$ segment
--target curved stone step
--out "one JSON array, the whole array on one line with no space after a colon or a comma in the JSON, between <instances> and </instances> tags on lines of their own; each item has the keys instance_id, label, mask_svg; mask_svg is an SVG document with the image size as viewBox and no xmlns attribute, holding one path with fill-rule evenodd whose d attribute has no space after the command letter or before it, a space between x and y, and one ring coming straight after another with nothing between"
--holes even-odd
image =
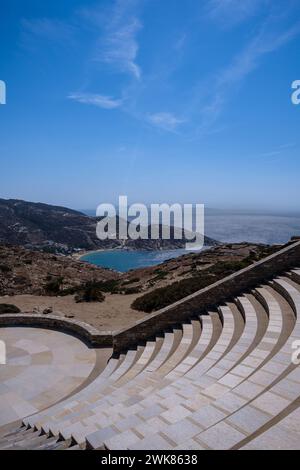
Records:
<instances>
[{"instance_id":1,"label":"curved stone step","mask_svg":"<svg viewBox=\"0 0 300 470\"><path fill-rule=\"evenodd\" d=\"M149 393L149 398L144 398L144 393L140 398L140 402L131 406L123 407L120 403L121 410L119 407L121 414L128 417L122 422L118 421L118 425L124 427L133 420L137 425L137 421L141 422L143 421L139 418L129 416L137 410L137 406L139 406L141 412L148 403L150 407L148 415L152 418L161 411L165 409L159 405L163 398L157 395L155 398ZM214 325L213 330L215 335L209 334L208 338L209 340L206 339L203 346L202 353L211 350L210 342L213 335L216 340L220 335L220 317L216 314L212 314L211 316L205 317L204 324L207 322L210 326ZM111 431L110 426L104 426L101 422L103 430L100 430L97 436L95 434L94 438L99 444L101 447L101 440L106 434L106 430L110 436ZM136 393L137 384L128 384L127 386L133 388L129 391ZM71 435L77 440L82 439L82 436L75 432ZM162 387L165 382L158 381L152 377L153 382L156 386L159 382ZM98 425L101 421L100 416L98 419L96 414L95 417L95 421ZM144 380L142 385L147 387L150 383ZM125 389L122 387L122 395L125 395ZM148 392L147 388L142 388L143 392ZM118 420L114 420L111 424L116 423ZM141 381L144 378L140 377ZM153 390L153 386L151 390Z\"/></svg>"},{"instance_id":2,"label":"curved stone step","mask_svg":"<svg viewBox=\"0 0 300 470\"><path fill-rule=\"evenodd\" d=\"M144 373L137 377L135 381L127 384L126 388L122 387L122 397L126 393L130 400L130 393L137 396L137 392L141 394L140 398L142 407L147 404L148 400L147 395L150 395L155 390L162 387L167 385L174 380L168 376L164 378L161 375L161 369L157 369L157 371L153 371L152 368L148 368ZM215 317L208 317L210 326L214 325L213 326L213 331L218 330L218 326L220 325L220 319L216 314ZM209 346L205 341L204 346L202 353L205 354L205 351L209 351ZM128 409L122 408L122 412L126 415L128 414ZM211 340L212 335L208 336ZM214 336L216 337L219 335L219 331L218 334ZM188 369L192 366L189 364ZM157 401L160 401L159 397ZM151 401L151 398L148 399Z\"/></svg>"},{"instance_id":3,"label":"curved stone step","mask_svg":"<svg viewBox=\"0 0 300 470\"><path fill-rule=\"evenodd\" d=\"M167 361L165 361L163 365L157 370L156 375L159 374L163 376L167 375L170 371L174 369L183 358L187 355L192 343L193 338L194 334L193 329L193 324L185 323L183 326L183 332L181 340L173 354L169 357Z\"/></svg>"},{"instance_id":4,"label":"curved stone step","mask_svg":"<svg viewBox=\"0 0 300 470\"><path fill-rule=\"evenodd\" d=\"M122 362L120 366L116 369L113 372L106 380L101 380L101 385L98 381L93 383L91 386L84 390L80 398L76 397L76 402L73 396L72 404L72 408L70 403L61 407L60 412L56 419L62 422L66 419L66 416L72 414L72 409L74 409L75 414L78 414L82 408L85 408L85 405L94 399L94 395L98 396L101 392L99 391L102 390L105 394L104 390L108 390L112 383L113 383L120 379L132 366L137 360L137 356L140 357L142 348L135 350L130 350L126 353L125 358ZM54 428L44 423L42 427L46 432L51 432L55 435ZM70 437L65 437L63 438L67 439Z\"/></svg>"},{"instance_id":5,"label":"curved stone step","mask_svg":"<svg viewBox=\"0 0 300 470\"><path fill-rule=\"evenodd\" d=\"M108 444L112 445L111 442ZM104 430L106 430L105 427Z\"/></svg>"},{"instance_id":6,"label":"curved stone step","mask_svg":"<svg viewBox=\"0 0 300 470\"><path fill-rule=\"evenodd\" d=\"M202 445L207 444L210 448L219 449L239 449L248 445L262 430L266 433L269 429L272 435L273 423L278 421L279 417L290 413L290 407L296 402L299 409L300 391L300 376L298 368L293 368L295 369L278 382L276 385L269 388L244 407L227 418L206 431L200 434L197 438ZM221 434L224 430L224 426L226 426L228 435L230 436L230 440L221 444ZM211 438L213 434L216 438L216 442L219 442L218 446L211 447L212 443ZM299 439L298 441L298 449L299 447Z\"/></svg>"},{"instance_id":7,"label":"curved stone step","mask_svg":"<svg viewBox=\"0 0 300 470\"><path fill-rule=\"evenodd\" d=\"M286 277L277 278L267 286L256 289L253 293L238 298L238 308L231 303L220 308L223 325L218 331L219 316L201 317L202 328L196 319L154 341L109 361L105 370L80 392L43 412L26 420L32 426L38 424L36 433L22 428L12 432L0 439L0 444L7 448L65 448L82 444L86 441L87 448L128 449L224 449L257 448L264 442L269 443L273 432L276 440L281 433L286 440L288 436L287 422L299 426L299 416L297 412L300 402L300 368L291 363L292 343L300 338L300 289L294 273L287 273ZM50 435L40 435L40 430L50 431Z\"/></svg>"},{"instance_id":8,"label":"curved stone step","mask_svg":"<svg viewBox=\"0 0 300 470\"><path fill-rule=\"evenodd\" d=\"M173 332L167 332L162 339L162 344L159 350L156 355L152 356L146 365L141 369L140 373L135 375L131 381L130 379L130 384L136 383L137 380L140 380L140 377L150 372L154 372L161 368L164 363L171 357L173 353L179 345L182 338L182 330L174 329ZM112 390L112 394L118 393L118 389L122 386L122 390L126 390L126 387L132 385L127 385L128 379L125 384L125 382L118 381L113 384L113 387L117 390ZM101 399L101 397L98 398Z\"/></svg>"},{"instance_id":9,"label":"curved stone step","mask_svg":"<svg viewBox=\"0 0 300 470\"><path fill-rule=\"evenodd\" d=\"M125 359L120 367L109 378L103 385L100 390L93 387L91 394L88 389L84 401L78 402L71 408L61 410L55 421L52 416L50 420L43 424L43 429L47 432L51 431L54 434L60 434L62 438L67 439L74 437L77 441L84 442L80 438L82 431L85 427L81 425L80 420L86 417L87 409L91 410L96 407L96 411L107 410L110 406L112 409L111 416L104 421L109 422L113 419L119 420L120 416L116 411L117 409L115 405L113 393L116 387L118 390L118 381L119 377L123 377L123 373L124 367L129 370L128 362L132 362L132 359ZM182 336L182 331L177 329L170 333L166 333L163 344L159 352L155 358L152 365L157 362L157 366L168 357L177 346ZM97 429L94 424L90 424L89 428L90 432ZM101 401L105 398L106 400L101 408ZM133 352L128 351L132 356ZM105 418L102 415L102 422Z\"/></svg>"},{"instance_id":10,"label":"curved stone step","mask_svg":"<svg viewBox=\"0 0 300 470\"><path fill-rule=\"evenodd\" d=\"M266 305L270 316L270 311L274 315L270 319L270 323L268 328L269 336L267 341L269 345L273 343L273 347L268 347L265 343L265 349L271 351L271 356L277 353L285 343L294 329L296 320L295 313L291 306L284 297L280 294L271 286L265 286L264 288L255 290L263 303L267 304ZM275 312L279 313L280 310L280 314L275 319ZM265 362L269 360L270 356L266 356Z\"/></svg>"},{"instance_id":11,"label":"curved stone step","mask_svg":"<svg viewBox=\"0 0 300 470\"><path fill-rule=\"evenodd\" d=\"M28 438L30 439L35 437L37 434L32 429L28 430L23 427L16 430L15 431L1 437L0 442L0 449L4 449L10 447L8 446L17 445L19 441L20 442Z\"/></svg>"},{"instance_id":12,"label":"curved stone step","mask_svg":"<svg viewBox=\"0 0 300 470\"><path fill-rule=\"evenodd\" d=\"M243 312L245 320L245 326L237 341L230 351L218 362L214 368L208 371L207 375L217 380L225 376L236 364L240 362L241 358L250 353L251 350L255 347L254 343L257 333L259 320L257 317L257 313L248 298L244 297L237 298L238 305Z\"/></svg>"},{"instance_id":13,"label":"curved stone step","mask_svg":"<svg viewBox=\"0 0 300 470\"><path fill-rule=\"evenodd\" d=\"M241 300L243 307L248 315L245 315L246 323L244 323L241 314L231 306L231 311L235 313L235 329L232 333L231 339L227 343L223 344L223 348L219 349L222 359L205 374L201 378L201 379L207 375L216 368L221 378L226 372L226 368L229 369L233 367L235 363L239 360L240 354L245 354L251 347L253 350L253 344L254 340L257 336L257 326L258 324L256 312L247 298ZM173 445L178 444L175 440L184 435L189 439L189 433L199 433L200 429L194 422L187 419L186 418L189 413L185 401L184 405L180 404L183 419L179 421L179 426L176 422L176 417L177 411L175 407L160 415L164 420L172 419L175 415L175 422L168 425L162 423L161 431L165 430L163 438L167 439L170 437L169 432L174 434L174 438ZM122 437L118 436L112 437L104 444L111 450L116 449L116 442L119 442ZM140 448L148 441L149 436L151 441L151 432L144 438ZM192 386L191 393L195 385L191 383L184 386L188 389ZM213 381L217 380L218 373L211 376ZM170 397L170 403L176 403L174 397ZM204 405L205 401L196 404L200 407ZM197 393L199 393L199 383L197 383ZM136 429L139 433L142 429L138 427ZM226 315L226 310L223 308L223 314ZM229 349L228 344L234 345ZM229 350L228 354L221 354ZM181 389L176 392L180 394ZM221 362L222 366L218 367Z\"/></svg>"},{"instance_id":14,"label":"curved stone step","mask_svg":"<svg viewBox=\"0 0 300 470\"><path fill-rule=\"evenodd\" d=\"M118 382L119 386L123 384L132 379L146 367L148 363L149 363L155 358L162 346L163 342L163 338L157 338L156 341L148 341L140 357L136 362L122 377Z\"/></svg>"},{"instance_id":15,"label":"curved stone step","mask_svg":"<svg viewBox=\"0 0 300 470\"><path fill-rule=\"evenodd\" d=\"M51 450L66 449L70 444L70 442L63 441L58 443L57 437L50 437L46 435L41 435L39 431L33 432L31 429L30 432L24 433L22 438L16 434L16 438L14 441L10 440L6 442L1 442L0 446L1 450Z\"/></svg>"},{"instance_id":16,"label":"curved stone step","mask_svg":"<svg viewBox=\"0 0 300 470\"><path fill-rule=\"evenodd\" d=\"M166 378L172 381L177 379L183 375L201 360L202 357L204 357L205 353L209 351L209 346L212 342L213 331L216 324L217 323L212 321L213 314L199 317L201 328L201 333L196 344L175 368L171 372L166 375ZM216 313L218 320L219 322L219 317ZM221 334L221 327L220 330Z\"/></svg>"},{"instance_id":17,"label":"curved stone step","mask_svg":"<svg viewBox=\"0 0 300 470\"><path fill-rule=\"evenodd\" d=\"M189 379L186 378L192 371L195 376L195 369L199 368L205 361L205 365L202 369L202 373L210 369L212 365L218 361L227 351L231 349L238 339L237 329L242 330L243 319L239 313L233 311L227 306L221 308L223 319L223 326L222 331L216 343L204 359L185 376L176 381L176 389L169 384L161 390L156 393L155 400L152 394L151 398L155 405L150 403L146 409L139 412L137 417L140 421L145 417L154 418L155 414L167 418L173 412L175 417L182 413L188 413L188 409L176 404L184 399L182 396L176 394L179 388L179 394L181 389L188 390L192 394L197 389L192 382L197 381L193 378ZM109 442L105 440L105 444L110 450L118 447L120 438L119 434L115 431L113 436L109 438ZM97 432L93 433L94 435L91 439L100 441L103 437L103 430L101 430L96 437ZM125 430L121 434L127 439ZM131 416L130 422L137 419ZM118 422L113 424L118 427ZM144 424L141 421L140 426ZM122 408L121 413L124 413Z\"/></svg>"},{"instance_id":18,"label":"curved stone step","mask_svg":"<svg viewBox=\"0 0 300 470\"><path fill-rule=\"evenodd\" d=\"M118 383L115 383L110 391L109 403L107 403L107 397L98 397L96 415L90 418L84 419L84 417L76 416L76 423L72 423L69 418L66 422L60 424L60 433L65 439L71 437L79 443L84 442L86 434L86 425L88 425L90 432L97 428L97 423L100 418L103 423L103 411L105 414L110 406L110 422L120 421L120 415L118 414L122 406L117 403L124 400L124 396L128 398L127 402L135 406L135 396L130 394L133 386L133 394L138 386L137 380L133 380L128 384L122 387L120 392L119 390ZM167 363L174 355L181 344L184 344L186 352L186 344L188 347L193 337L191 324L188 328L185 324L183 328L184 335L181 330L174 329L174 333L166 333L165 338L165 347L161 347L161 354L157 355L156 360L145 369L144 374L140 374L139 380L141 380L141 376L144 375L146 382L150 378L146 376L149 371L151 375L160 373L159 371L163 365ZM118 410L117 416L113 414ZM50 426L52 433L54 428ZM144 398L140 396L140 401ZM152 371L153 367L156 370ZM108 424L107 419L105 424ZM127 390L128 395L125 394ZM120 393L121 397L119 398Z\"/></svg>"},{"instance_id":19,"label":"curved stone step","mask_svg":"<svg viewBox=\"0 0 300 470\"><path fill-rule=\"evenodd\" d=\"M219 308L223 319L223 326L221 334L215 344L205 358L189 371L185 376L188 380L194 380L198 385L200 381L205 387L205 383L211 383L211 379L207 379L206 373L216 365L231 349L238 340L238 336L236 333L236 329L240 327L240 325L244 323L241 315L238 315L228 305Z\"/></svg>"},{"instance_id":20,"label":"curved stone step","mask_svg":"<svg viewBox=\"0 0 300 470\"><path fill-rule=\"evenodd\" d=\"M157 370L166 362L178 345L182 336L182 330L179 335L179 330L175 330L175 337L173 333L165 333L165 339L162 347L159 353L154 360L155 361L150 362L147 366L142 372L148 373L153 372Z\"/></svg>"},{"instance_id":21,"label":"curved stone step","mask_svg":"<svg viewBox=\"0 0 300 470\"><path fill-rule=\"evenodd\" d=\"M212 313L209 315L199 317L202 325L202 331L197 343L190 355L185 358L183 362L186 361L186 365L181 372L183 373L178 372L180 376L194 364L203 356L204 357L206 353L210 351L213 345L220 335L222 326L221 327L220 318L217 313ZM110 426L91 434L86 441L87 448L94 449L103 447L103 443L106 438L110 438L116 433ZM153 411L153 404L155 407L155 402L151 396L140 401L142 406L152 406ZM156 418L153 416L150 417L150 421ZM128 424L130 424L130 419L129 418ZM133 424L134 418L131 421ZM169 375L173 374L172 371ZM124 426L124 422L121 424ZM180 365L177 368L179 369Z\"/></svg>"},{"instance_id":22,"label":"curved stone step","mask_svg":"<svg viewBox=\"0 0 300 470\"><path fill-rule=\"evenodd\" d=\"M183 361L186 356L187 356L194 350L198 343L202 332L202 325L201 318L200 316L196 318L192 318L191 323L193 327L193 334L192 339L189 345L189 347L186 354L183 358Z\"/></svg>"},{"instance_id":23,"label":"curved stone step","mask_svg":"<svg viewBox=\"0 0 300 470\"><path fill-rule=\"evenodd\" d=\"M81 398L81 402L77 403L73 399L73 408L70 413L69 403L68 406L68 414L65 409L60 409L58 415L55 416L56 422L53 423L53 412L51 418L51 422L47 424L47 418L43 421L38 423L46 433L50 431L54 434L60 432L64 438L69 438L70 434L66 431L61 432L61 425L56 424L59 422L61 424L66 424L66 429L73 430L74 428L73 419L72 422L68 421L61 423L61 420L65 421L68 415L73 416L75 420L79 418L78 414L78 407L82 408L82 409L86 407L87 402L82 402L82 396ZM168 354L165 360L172 355L172 351L176 350L176 346L178 345L180 336L177 331L177 341L173 338L171 350L168 350ZM125 359L118 368L116 372L110 376L110 379L115 377L117 372L118 376L120 376L120 372L123 372ZM37 425L36 420L33 424ZM161 348L163 353L163 349L167 348ZM105 385L107 386L107 382Z\"/></svg>"},{"instance_id":24,"label":"curved stone step","mask_svg":"<svg viewBox=\"0 0 300 470\"><path fill-rule=\"evenodd\" d=\"M167 436L173 435L176 445L179 445L175 436L181 436L181 429L189 429L195 433L189 437L194 437L199 429L212 426L213 424L223 420L228 415L237 409L245 405L247 401L246 399L232 393L229 393L227 388L218 390L225 396L212 403L216 406L200 403L199 410L191 414L186 413L186 417L176 423L171 424L171 427L161 423L160 431L164 432L163 436L169 435ZM273 302L270 306L270 316L269 331L267 330L265 335L262 340L262 346L265 340L273 333L274 321L277 321L278 315L281 316L281 310L277 310L278 304ZM142 443L137 442L138 447L133 446L132 448L143 448L151 434L148 433L144 438ZM111 437L110 441L105 443L107 447L113 449L113 441ZM253 356L255 359L255 354L259 349L252 349ZM194 445L198 448L202 447L199 442ZM140 434L141 428L137 427L136 429ZM240 367L239 371L246 372ZM249 368L248 373L253 372ZM176 410L174 410L174 415L176 415ZM183 401L182 406L186 405ZM264 357L259 359L263 361ZM277 331L278 338L280 335ZM272 299L269 296L269 301ZM198 423L200 427L197 428ZM244 379L240 378L239 381ZM232 385L234 386L234 381Z\"/></svg>"},{"instance_id":25,"label":"curved stone step","mask_svg":"<svg viewBox=\"0 0 300 470\"><path fill-rule=\"evenodd\" d=\"M181 359L186 356L189 352L192 346L195 348L199 341L200 326L199 322L194 321L187 329L187 325L183 326L184 333L182 339L178 349L174 352L177 354L177 350L179 352ZM127 386L132 387L131 391L134 392L137 387L137 385L129 384ZM146 405L147 399L143 399L141 403L142 405ZM191 328L195 328L195 324L198 331L195 333ZM79 435L74 435L74 438L79 439ZM122 387L122 395L124 395L125 391ZM161 373L161 367L156 373ZM210 316L209 318L210 320L210 326L212 325ZM180 351L180 345L182 345L182 351ZM148 401L152 402L152 398ZM124 421L121 425L125 425ZM211 333L209 337L211 339ZM149 372L153 372L150 369ZM167 364L168 361L164 363ZM172 358L175 356L171 356ZM175 361L178 362L178 360ZM141 379L141 377L138 378Z\"/></svg>"},{"instance_id":26,"label":"curved stone step","mask_svg":"<svg viewBox=\"0 0 300 470\"><path fill-rule=\"evenodd\" d=\"M182 336L182 330L174 329L172 333L166 333L164 343L159 353L153 362L149 364L139 376L134 378L133 380L119 388L117 383L113 384L110 390L108 390L109 397L99 395L95 407L89 408L92 411L94 411L94 415L85 419L85 416L78 416L74 418L75 423L69 422L61 423L60 430L60 434L66 439L72 437L77 443L83 443L85 439L87 428L92 432L99 428L98 425L99 419L107 425L120 421L120 409L124 407L120 402L125 403L125 407L132 403L133 410L137 411L138 401L135 397L135 392L138 387L141 380L149 385L150 375L156 374L156 372L173 354L177 349L181 342ZM109 419L104 418L102 413L109 414ZM144 398L140 396L140 401Z\"/></svg>"},{"instance_id":27,"label":"curved stone step","mask_svg":"<svg viewBox=\"0 0 300 470\"><path fill-rule=\"evenodd\" d=\"M295 270L291 270L287 275L288 278L293 280L299 287L300 283L300 269L293 269Z\"/></svg>"},{"instance_id":28,"label":"curved stone step","mask_svg":"<svg viewBox=\"0 0 300 470\"><path fill-rule=\"evenodd\" d=\"M47 416L54 416L56 412L60 411L65 404L72 403L73 400L80 399L81 396L85 395L87 389L90 389L96 386L100 383L104 383L111 374L121 365L125 358L125 354L120 355L118 359L114 358L110 359L106 367L95 379L95 380L82 390L72 396L72 398L68 398L51 407L46 410L23 419L22 423L27 427L29 426L32 428L36 427L40 429ZM48 430L45 431L48 432Z\"/></svg>"},{"instance_id":29,"label":"curved stone step","mask_svg":"<svg viewBox=\"0 0 300 470\"><path fill-rule=\"evenodd\" d=\"M231 384L236 392L237 393L242 393L242 391L247 389L247 386L243 384L244 380L269 361L280 348L282 332L284 323L283 319L285 316L281 306L268 288L258 288L256 294L264 304L269 315L269 319L268 326L261 340L257 345L237 366L230 370L226 377L223 377L220 382L227 385ZM249 392L250 394L251 387L249 387Z\"/></svg>"},{"instance_id":30,"label":"curved stone step","mask_svg":"<svg viewBox=\"0 0 300 470\"><path fill-rule=\"evenodd\" d=\"M46 433L51 432L55 435L56 431L55 425L50 429L49 421L56 423L62 421L67 414L71 414L73 412L78 413L78 410L84 406L88 397L93 393L105 387L109 387L110 384L115 381L125 373L136 359L136 356L141 354L141 350L130 350L120 360L117 367L112 370L109 367L109 374L107 378L105 373L100 375L88 386L80 392L64 402L50 408L43 412L23 420L24 424L43 430Z\"/></svg>"},{"instance_id":31,"label":"curved stone step","mask_svg":"<svg viewBox=\"0 0 300 470\"><path fill-rule=\"evenodd\" d=\"M285 344L267 363L244 382L243 387L248 399L248 403L224 419L215 424L195 437L196 441L204 448L222 449L237 448L243 447L247 441L252 439L261 428L272 427L272 421L277 418L280 414L288 412L289 408L300 396L300 372L299 367L291 363L292 343L300 336L300 293L284 279L278 279L273 283L289 299L297 314L297 320L292 333ZM241 397L243 393L239 386L235 390ZM226 433L226 440L222 437ZM251 397L249 402L250 392Z\"/></svg>"},{"instance_id":32,"label":"curved stone step","mask_svg":"<svg viewBox=\"0 0 300 470\"><path fill-rule=\"evenodd\" d=\"M241 450L300 450L300 408L297 408L281 420L262 433L255 437L246 444L239 448Z\"/></svg>"}]
</instances>

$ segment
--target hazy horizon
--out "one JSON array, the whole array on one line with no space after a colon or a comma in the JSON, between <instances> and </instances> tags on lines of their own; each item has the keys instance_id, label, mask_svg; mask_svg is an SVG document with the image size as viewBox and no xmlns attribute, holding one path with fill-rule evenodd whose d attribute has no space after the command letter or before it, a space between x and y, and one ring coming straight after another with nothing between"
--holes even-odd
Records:
<instances>
[{"instance_id":1,"label":"hazy horizon","mask_svg":"<svg viewBox=\"0 0 300 470\"><path fill-rule=\"evenodd\" d=\"M224 207L221 204L217 207L209 207L205 206L205 213L208 215L224 215L228 214L233 215L270 215L288 217L300 217L300 209L294 210L283 210L266 208L262 208L230 206ZM69 205L65 205L61 203L56 203L46 202L38 199L30 201L14 197L8 198L0 195L0 199L9 200L17 200L29 203L50 205L54 206L63 207L89 215L95 215L98 205L87 208L77 207L73 204ZM148 208L152 204L158 203L161 204L165 201L159 201L153 200L153 202L136 201L130 200L128 202L128 206L137 202L145 204ZM179 201L166 201L170 205L174 203L185 204L185 203L196 204L198 201ZM101 201L101 203L110 203L115 205L116 210L118 210L118 201L115 200L111 201Z\"/></svg>"}]
</instances>

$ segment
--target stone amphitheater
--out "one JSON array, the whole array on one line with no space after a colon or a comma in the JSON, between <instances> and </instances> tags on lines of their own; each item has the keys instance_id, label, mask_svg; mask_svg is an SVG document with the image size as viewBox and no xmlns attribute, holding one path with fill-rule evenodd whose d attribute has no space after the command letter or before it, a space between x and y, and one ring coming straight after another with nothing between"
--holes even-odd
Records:
<instances>
[{"instance_id":1,"label":"stone amphitheater","mask_svg":"<svg viewBox=\"0 0 300 470\"><path fill-rule=\"evenodd\" d=\"M101 335L87 326L77 323L60 325L58 319L5 315L1 316L1 337L7 344L7 366L0 366L0 448L5 449L53 449L82 450L87 449L132 450L277 449L300 449L300 368L292 358L295 342L300 340L300 241L295 241L277 253L155 314L126 331Z\"/></svg>"}]
</instances>

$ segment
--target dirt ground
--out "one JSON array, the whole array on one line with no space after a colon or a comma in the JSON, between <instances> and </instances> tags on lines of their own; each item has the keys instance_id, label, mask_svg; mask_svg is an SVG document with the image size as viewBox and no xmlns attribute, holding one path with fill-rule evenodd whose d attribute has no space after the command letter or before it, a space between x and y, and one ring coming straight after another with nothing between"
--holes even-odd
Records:
<instances>
[{"instance_id":1,"label":"dirt ground","mask_svg":"<svg viewBox=\"0 0 300 470\"><path fill-rule=\"evenodd\" d=\"M58 316L73 315L75 319L83 321L92 325L102 331L114 331L128 327L136 321L140 320L147 314L133 310L129 307L137 295L115 295L106 294L105 301L101 303L97 302L87 303L76 303L73 296L56 297L40 296L25 294L26 295L6 296L0 297L0 303L7 303L16 305L23 313L32 313L35 309L35 313L42 313L45 308L53 307L53 314Z\"/></svg>"}]
</instances>

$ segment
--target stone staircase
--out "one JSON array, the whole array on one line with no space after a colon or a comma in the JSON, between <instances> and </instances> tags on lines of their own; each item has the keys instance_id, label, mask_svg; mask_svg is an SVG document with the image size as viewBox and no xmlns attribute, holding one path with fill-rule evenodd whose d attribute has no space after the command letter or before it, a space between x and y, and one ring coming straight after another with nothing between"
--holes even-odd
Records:
<instances>
[{"instance_id":1,"label":"stone staircase","mask_svg":"<svg viewBox=\"0 0 300 470\"><path fill-rule=\"evenodd\" d=\"M300 367L292 363L293 342L300 339L300 269L295 269L213 310L194 318L129 351L109 360L105 369L87 386L72 396L45 410L24 419L21 426L1 434L0 429L0 449L65 449L69 450L88 449L124 450L129 449L161 450L176 449L261 449L265 448L300 449Z\"/></svg>"}]
</instances>

